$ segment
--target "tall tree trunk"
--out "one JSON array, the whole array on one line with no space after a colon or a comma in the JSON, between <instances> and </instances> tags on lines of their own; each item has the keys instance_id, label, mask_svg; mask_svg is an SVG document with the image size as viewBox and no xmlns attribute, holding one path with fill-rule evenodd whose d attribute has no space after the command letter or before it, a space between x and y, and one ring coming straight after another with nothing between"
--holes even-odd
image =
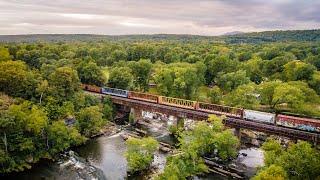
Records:
<instances>
[{"instance_id":1,"label":"tall tree trunk","mask_svg":"<svg viewBox=\"0 0 320 180\"><path fill-rule=\"evenodd\" d=\"M4 133L4 137L2 139L4 143L5 147L6 154L8 152L7 143L7 139L5 131Z\"/></svg>"},{"instance_id":2,"label":"tall tree trunk","mask_svg":"<svg viewBox=\"0 0 320 180\"><path fill-rule=\"evenodd\" d=\"M42 98L44 93L42 91L40 98L40 102L39 102L41 106L42 101Z\"/></svg>"}]
</instances>

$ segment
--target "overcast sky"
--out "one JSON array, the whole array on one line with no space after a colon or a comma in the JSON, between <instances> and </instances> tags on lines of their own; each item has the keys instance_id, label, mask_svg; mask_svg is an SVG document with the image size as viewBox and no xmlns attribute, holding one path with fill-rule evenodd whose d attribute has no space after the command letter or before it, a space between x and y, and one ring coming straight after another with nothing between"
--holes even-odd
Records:
<instances>
[{"instance_id":1,"label":"overcast sky","mask_svg":"<svg viewBox=\"0 0 320 180\"><path fill-rule=\"evenodd\" d=\"M248 32L253 31L276 30L299 29L316 29L320 28L320 0L0 0L0 34L42 34L46 33L87 34L150 34L161 33L214 35L218 35L234 31L241 31Z\"/></svg>"}]
</instances>

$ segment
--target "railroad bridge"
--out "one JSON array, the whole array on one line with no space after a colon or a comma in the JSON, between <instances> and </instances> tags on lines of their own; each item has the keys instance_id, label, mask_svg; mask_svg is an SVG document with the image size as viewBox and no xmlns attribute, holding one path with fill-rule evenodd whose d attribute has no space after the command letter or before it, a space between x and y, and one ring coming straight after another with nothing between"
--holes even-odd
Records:
<instances>
[{"instance_id":1,"label":"railroad bridge","mask_svg":"<svg viewBox=\"0 0 320 180\"><path fill-rule=\"evenodd\" d=\"M156 103L139 100L115 96L110 96L113 103L121 106L128 107L134 109L134 114L136 118L142 118L142 111L157 112L172 115L178 118L187 118L197 120L204 120L208 119L208 118L211 113L189 109L188 109L161 104L156 104ZM228 117L222 122L227 126L236 129L236 133L240 133L240 129L246 129L255 131L262 132L273 135L283 136L295 140L303 140L311 142L317 145L320 141L320 133L313 133L305 131L279 126L244 120L245 119ZM102 98L109 95L94 93L93 94ZM216 115L222 115L217 112Z\"/></svg>"}]
</instances>

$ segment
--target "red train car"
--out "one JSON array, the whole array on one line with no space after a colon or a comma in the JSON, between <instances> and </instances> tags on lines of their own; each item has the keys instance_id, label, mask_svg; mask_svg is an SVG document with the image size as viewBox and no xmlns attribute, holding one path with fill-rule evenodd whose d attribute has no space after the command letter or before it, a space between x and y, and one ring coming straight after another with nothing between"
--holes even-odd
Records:
<instances>
[{"instance_id":1,"label":"red train car","mask_svg":"<svg viewBox=\"0 0 320 180\"><path fill-rule=\"evenodd\" d=\"M279 125L287 127L294 128L306 131L316 132L320 132L320 120L315 119L305 118L298 117L285 115L279 114L277 117L276 124Z\"/></svg>"},{"instance_id":2,"label":"red train car","mask_svg":"<svg viewBox=\"0 0 320 180\"><path fill-rule=\"evenodd\" d=\"M101 87L95 86L96 85L81 84L81 88L84 90L92 92L101 93L102 92L101 89L102 91Z\"/></svg>"}]
</instances>

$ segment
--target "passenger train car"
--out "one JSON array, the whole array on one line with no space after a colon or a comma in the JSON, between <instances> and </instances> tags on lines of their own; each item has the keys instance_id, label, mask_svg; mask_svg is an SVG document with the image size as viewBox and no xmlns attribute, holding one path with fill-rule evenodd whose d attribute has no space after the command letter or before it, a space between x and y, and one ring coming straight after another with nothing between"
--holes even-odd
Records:
<instances>
[{"instance_id":1,"label":"passenger train car","mask_svg":"<svg viewBox=\"0 0 320 180\"><path fill-rule=\"evenodd\" d=\"M268 113L264 112L232 107L214 104L212 104L194 101L176 98L161 96L138 92L124 90L120 89L105 87L101 88L93 85L82 84L81 87L83 90L109 95L132 99L140 100L154 103L161 104L183 108L188 109L192 109L215 114L225 115L229 117L239 118L247 120L252 121L271 124L298 129L306 131L315 132L320 132L320 120L307 118L302 118L298 117L279 114Z\"/></svg>"}]
</instances>

